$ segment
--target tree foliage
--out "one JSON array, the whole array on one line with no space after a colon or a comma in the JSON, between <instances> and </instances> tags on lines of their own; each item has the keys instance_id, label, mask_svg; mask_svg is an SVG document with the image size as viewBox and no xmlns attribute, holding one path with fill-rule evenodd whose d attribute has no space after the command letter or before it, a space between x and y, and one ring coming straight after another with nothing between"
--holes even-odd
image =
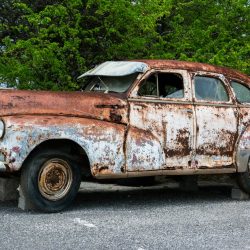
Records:
<instances>
[{"instance_id":1,"label":"tree foliage","mask_svg":"<svg viewBox=\"0 0 250 250\"><path fill-rule=\"evenodd\" d=\"M78 88L77 76L89 68L106 60L120 60L144 58L179 59L184 60L205 62L232 67L250 74L250 5L248 0L118 0L114 1L104 0L41 0L34 1L28 0L1 0L0 7L0 79L22 89L34 89L73 90Z\"/></svg>"}]
</instances>

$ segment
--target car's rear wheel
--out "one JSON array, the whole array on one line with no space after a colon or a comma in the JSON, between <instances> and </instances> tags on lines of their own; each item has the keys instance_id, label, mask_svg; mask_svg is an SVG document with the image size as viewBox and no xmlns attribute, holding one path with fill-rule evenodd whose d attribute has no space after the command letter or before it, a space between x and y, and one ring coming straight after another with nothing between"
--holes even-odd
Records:
<instances>
[{"instance_id":1,"label":"car's rear wheel","mask_svg":"<svg viewBox=\"0 0 250 250\"><path fill-rule=\"evenodd\" d=\"M66 153L59 150L51 149L44 149L34 155L26 162L21 174L21 188L26 200L30 202L35 209L47 212L56 212L64 209L72 203L79 189L81 178L81 172L76 160Z\"/></svg>"},{"instance_id":2,"label":"car's rear wheel","mask_svg":"<svg viewBox=\"0 0 250 250\"><path fill-rule=\"evenodd\" d=\"M250 194L250 160L249 158L248 164L247 171L242 173L238 173L237 176L237 181L240 188L245 192L249 194Z\"/></svg>"}]
</instances>

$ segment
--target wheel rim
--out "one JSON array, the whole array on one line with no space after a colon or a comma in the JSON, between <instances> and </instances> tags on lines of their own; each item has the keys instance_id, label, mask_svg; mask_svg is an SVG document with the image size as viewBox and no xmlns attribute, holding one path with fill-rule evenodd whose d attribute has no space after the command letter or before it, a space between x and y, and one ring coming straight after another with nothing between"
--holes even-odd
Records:
<instances>
[{"instance_id":1,"label":"wheel rim","mask_svg":"<svg viewBox=\"0 0 250 250\"><path fill-rule=\"evenodd\" d=\"M70 165L65 161L61 159L56 159L56 158L48 161L44 163L40 170L39 174L38 183L39 190L42 196L49 200L55 201L63 198L69 191L73 181L72 175L72 171Z\"/></svg>"}]
</instances>

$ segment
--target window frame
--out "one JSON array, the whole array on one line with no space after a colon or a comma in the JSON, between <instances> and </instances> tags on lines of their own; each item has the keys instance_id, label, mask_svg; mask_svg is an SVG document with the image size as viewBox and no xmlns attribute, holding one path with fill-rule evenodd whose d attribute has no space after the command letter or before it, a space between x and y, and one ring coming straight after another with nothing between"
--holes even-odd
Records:
<instances>
[{"instance_id":1,"label":"window frame","mask_svg":"<svg viewBox=\"0 0 250 250\"><path fill-rule=\"evenodd\" d=\"M191 82L190 76L187 70L177 69L168 69L164 70L158 69L152 69L144 74L131 90L128 96L130 98L136 99L151 100L158 100L161 102L165 102L178 101L182 102L183 101L192 101L191 86L190 82ZM181 98L170 98L155 96L142 96L138 95L138 92L143 82L151 76L159 73L168 73L179 74L182 78L184 90L184 96Z\"/></svg>"},{"instance_id":2,"label":"window frame","mask_svg":"<svg viewBox=\"0 0 250 250\"><path fill-rule=\"evenodd\" d=\"M198 71L192 74L192 91L193 99L195 103L206 103L223 104L233 104L232 93L230 84L227 81L225 76L221 74L208 72ZM228 101L221 101L211 100L197 99L195 93L195 77L200 77L198 76L210 78L214 78L220 81L225 89L226 92L228 96Z\"/></svg>"}]
</instances>

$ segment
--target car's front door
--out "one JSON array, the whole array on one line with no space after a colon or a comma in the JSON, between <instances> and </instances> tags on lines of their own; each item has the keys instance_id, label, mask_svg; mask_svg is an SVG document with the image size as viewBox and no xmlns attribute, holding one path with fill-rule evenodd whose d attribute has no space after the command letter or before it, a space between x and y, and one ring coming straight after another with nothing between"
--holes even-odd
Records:
<instances>
[{"instance_id":1,"label":"car's front door","mask_svg":"<svg viewBox=\"0 0 250 250\"><path fill-rule=\"evenodd\" d=\"M181 169L190 167L193 152L194 132L194 116L191 98L190 82L188 73L184 70L173 70L169 71L165 71L149 72L139 84L134 89L131 93L129 100L130 113L129 114L129 126L126 145L126 163L127 171L139 171L169 169Z\"/></svg>"},{"instance_id":2,"label":"car's front door","mask_svg":"<svg viewBox=\"0 0 250 250\"><path fill-rule=\"evenodd\" d=\"M193 77L194 102L196 119L196 140L195 144L196 150L196 154L195 158L198 168L202 169L211 168L231 167L233 163L234 151L235 144L237 137L237 127L238 119L237 108L230 96L230 90L226 84L224 77L218 74L206 73L198 72Z\"/></svg>"}]
</instances>

